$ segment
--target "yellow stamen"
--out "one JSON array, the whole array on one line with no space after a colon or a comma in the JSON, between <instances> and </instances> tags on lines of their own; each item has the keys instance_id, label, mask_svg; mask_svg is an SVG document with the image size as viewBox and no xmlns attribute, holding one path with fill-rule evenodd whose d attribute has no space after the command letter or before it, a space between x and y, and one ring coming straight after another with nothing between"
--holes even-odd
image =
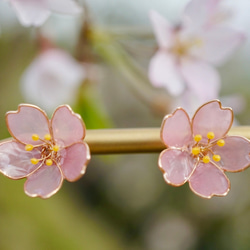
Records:
<instances>
[{"instance_id":1,"label":"yellow stamen","mask_svg":"<svg viewBox=\"0 0 250 250\"><path fill-rule=\"evenodd\" d=\"M205 155L202 160L204 163L209 163L210 161L210 157L207 155Z\"/></svg>"},{"instance_id":2,"label":"yellow stamen","mask_svg":"<svg viewBox=\"0 0 250 250\"><path fill-rule=\"evenodd\" d=\"M192 154L194 155L198 155L200 152L200 148L198 147L193 147L192 150Z\"/></svg>"},{"instance_id":3,"label":"yellow stamen","mask_svg":"<svg viewBox=\"0 0 250 250\"><path fill-rule=\"evenodd\" d=\"M207 135L208 140L209 139L213 139L215 136L213 132L208 132Z\"/></svg>"},{"instance_id":4,"label":"yellow stamen","mask_svg":"<svg viewBox=\"0 0 250 250\"><path fill-rule=\"evenodd\" d=\"M220 155L213 155L213 160L217 162L221 160L221 159Z\"/></svg>"},{"instance_id":5,"label":"yellow stamen","mask_svg":"<svg viewBox=\"0 0 250 250\"><path fill-rule=\"evenodd\" d=\"M54 163L53 162L51 159L47 159L46 161L46 165L49 166L50 166Z\"/></svg>"},{"instance_id":6,"label":"yellow stamen","mask_svg":"<svg viewBox=\"0 0 250 250\"><path fill-rule=\"evenodd\" d=\"M60 151L59 150L59 146L58 145L54 145L53 147L53 151L56 152Z\"/></svg>"},{"instance_id":7,"label":"yellow stamen","mask_svg":"<svg viewBox=\"0 0 250 250\"><path fill-rule=\"evenodd\" d=\"M31 157L30 162L35 165L39 162L39 159L33 158L32 159Z\"/></svg>"},{"instance_id":8,"label":"yellow stamen","mask_svg":"<svg viewBox=\"0 0 250 250\"><path fill-rule=\"evenodd\" d=\"M202 135L198 134L194 136L194 139L197 143L198 142L202 140Z\"/></svg>"},{"instance_id":9,"label":"yellow stamen","mask_svg":"<svg viewBox=\"0 0 250 250\"><path fill-rule=\"evenodd\" d=\"M33 134L32 136L32 140L37 141L40 139L38 135L37 134Z\"/></svg>"},{"instance_id":10,"label":"yellow stamen","mask_svg":"<svg viewBox=\"0 0 250 250\"><path fill-rule=\"evenodd\" d=\"M225 141L222 139L221 139L217 141L217 145L221 147L225 145Z\"/></svg>"},{"instance_id":11,"label":"yellow stamen","mask_svg":"<svg viewBox=\"0 0 250 250\"><path fill-rule=\"evenodd\" d=\"M25 147L25 150L28 151L32 151L34 147L33 145L29 144L28 143Z\"/></svg>"},{"instance_id":12,"label":"yellow stamen","mask_svg":"<svg viewBox=\"0 0 250 250\"><path fill-rule=\"evenodd\" d=\"M51 139L51 135L49 134L45 134L44 139L48 141L52 140Z\"/></svg>"}]
</instances>

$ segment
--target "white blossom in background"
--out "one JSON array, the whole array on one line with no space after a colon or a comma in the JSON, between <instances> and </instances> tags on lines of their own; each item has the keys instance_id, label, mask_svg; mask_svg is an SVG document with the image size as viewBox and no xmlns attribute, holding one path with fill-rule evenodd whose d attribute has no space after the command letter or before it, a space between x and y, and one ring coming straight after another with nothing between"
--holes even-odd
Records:
<instances>
[{"instance_id":1,"label":"white blossom in background","mask_svg":"<svg viewBox=\"0 0 250 250\"><path fill-rule=\"evenodd\" d=\"M55 49L49 49L41 53L30 65L23 74L21 81L21 90L26 102L38 105L50 114L57 106L63 104L68 104L72 105L77 97L77 92L85 77L85 70L82 64L78 63L74 58L63 50Z\"/></svg>"},{"instance_id":2,"label":"white blossom in background","mask_svg":"<svg viewBox=\"0 0 250 250\"><path fill-rule=\"evenodd\" d=\"M25 26L40 26L45 22L52 12L55 12L63 14L72 15L78 14L82 12L82 8L81 7L78 3L73 0L18 0L4 0L10 3L16 13L17 17L22 25Z\"/></svg>"},{"instance_id":3,"label":"white blossom in background","mask_svg":"<svg viewBox=\"0 0 250 250\"><path fill-rule=\"evenodd\" d=\"M219 4L219 0L192 0L187 6L182 14L181 23L177 26L171 25L165 18L155 11L151 11L150 15L159 49L150 61L149 70L149 77L153 85L157 87L165 87L172 96L189 98L190 92L197 100L197 104L205 102L218 97L220 88L220 77L215 67L224 64L235 50L241 45L244 40L244 34L234 29L227 25L224 25L222 19L227 18L226 14Z\"/></svg>"}]
</instances>

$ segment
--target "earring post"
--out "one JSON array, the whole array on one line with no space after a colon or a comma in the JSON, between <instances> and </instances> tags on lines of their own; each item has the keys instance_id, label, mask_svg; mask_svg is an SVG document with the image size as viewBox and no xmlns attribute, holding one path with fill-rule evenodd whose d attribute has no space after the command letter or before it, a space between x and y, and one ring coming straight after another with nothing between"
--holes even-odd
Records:
<instances>
[{"instance_id":1,"label":"earring post","mask_svg":"<svg viewBox=\"0 0 250 250\"><path fill-rule=\"evenodd\" d=\"M159 152L165 149L166 147L163 143L160 138L160 128L132 128L130 129L101 129L87 130L86 135L84 141L87 142L90 148L91 154L113 154L136 153L154 153ZM239 127L234 127L229 131L228 135L233 135L242 136L250 139L250 126L237 126Z\"/></svg>"}]
</instances>

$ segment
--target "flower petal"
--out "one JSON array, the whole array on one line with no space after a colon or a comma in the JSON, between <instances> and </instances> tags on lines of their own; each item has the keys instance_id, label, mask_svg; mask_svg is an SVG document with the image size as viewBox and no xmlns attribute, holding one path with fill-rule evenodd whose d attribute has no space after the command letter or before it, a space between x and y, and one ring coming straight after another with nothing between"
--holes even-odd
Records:
<instances>
[{"instance_id":1,"label":"flower petal","mask_svg":"<svg viewBox=\"0 0 250 250\"><path fill-rule=\"evenodd\" d=\"M195 165L195 161L190 155L188 152L176 149L167 149L163 151L162 152L159 157L159 166L161 170L162 170L164 174L164 178L167 183L175 186L179 186L184 184L189 178L193 170Z\"/></svg>"},{"instance_id":2,"label":"flower petal","mask_svg":"<svg viewBox=\"0 0 250 250\"><path fill-rule=\"evenodd\" d=\"M185 9L184 8L183 17L184 21L187 20L191 21L193 25L199 26L200 27L208 25L212 23L213 19L213 18L218 10L218 5L220 1L221 0L191 0L187 5Z\"/></svg>"},{"instance_id":3,"label":"flower petal","mask_svg":"<svg viewBox=\"0 0 250 250\"><path fill-rule=\"evenodd\" d=\"M210 198L215 195L218 196L226 196L230 189L230 183L228 179L222 170L212 163L199 163L196 168L189 180L189 185L192 191L196 194L204 198Z\"/></svg>"},{"instance_id":4,"label":"flower petal","mask_svg":"<svg viewBox=\"0 0 250 250\"><path fill-rule=\"evenodd\" d=\"M7 113L6 118L7 125L10 133L14 138L23 143L28 144L36 145L41 144L41 140L35 141L32 140L32 134L37 134L40 138L44 138L44 135L50 133L49 128L49 122L47 117L44 111L35 106L26 104L19 105L19 106L17 111L12 111Z\"/></svg>"},{"instance_id":5,"label":"flower petal","mask_svg":"<svg viewBox=\"0 0 250 250\"><path fill-rule=\"evenodd\" d=\"M185 57L180 60L180 70L184 78L189 89L197 95L202 102L202 103L218 97L220 86L220 80L218 72L212 67L208 64L202 61Z\"/></svg>"},{"instance_id":6,"label":"flower petal","mask_svg":"<svg viewBox=\"0 0 250 250\"><path fill-rule=\"evenodd\" d=\"M83 142L78 143L74 144L71 146L66 148L65 151L65 158L64 156L63 161L61 164L61 169L63 173L65 178L69 181L75 181L78 179L85 173L87 165L90 159L90 153L89 148L87 144Z\"/></svg>"},{"instance_id":7,"label":"flower petal","mask_svg":"<svg viewBox=\"0 0 250 250\"><path fill-rule=\"evenodd\" d=\"M192 122L193 131L194 135L198 134L202 135L203 139L202 141L205 142L207 141L207 137L206 137L208 132L212 132L215 134L215 138L212 140L216 140L225 136L229 130L232 124L233 120L233 113L231 109L229 108L225 108L221 107L221 103L219 101L215 100L207 103L200 107L196 112L193 117Z\"/></svg>"},{"instance_id":8,"label":"flower petal","mask_svg":"<svg viewBox=\"0 0 250 250\"><path fill-rule=\"evenodd\" d=\"M197 35L202 42L200 46L193 46L190 52L191 55L195 57L205 61L216 65L220 65L226 61L231 55L242 43L245 39L244 34L233 29L229 27L218 27L208 30L204 30L203 32L199 32Z\"/></svg>"},{"instance_id":9,"label":"flower petal","mask_svg":"<svg viewBox=\"0 0 250 250\"><path fill-rule=\"evenodd\" d=\"M59 141L63 141L64 145L64 146L68 146L83 139L85 135L85 126L80 116L74 113L69 106L65 105L58 107L54 113L52 118L51 121L54 139L58 140Z\"/></svg>"},{"instance_id":10,"label":"flower petal","mask_svg":"<svg viewBox=\"0 0 250 250\"><path fill-rule=\"evenodd\" d=\"M160 48L169 48L173 45L174 39L174 30L164 17L163 17L157 12L153 10L151 11L150 12L150 17L153 27L154 31L158 44Z\"/></svg>"},{"instance_id":11,"label":"flower petal","mask_svg":"<svg viewBox=\"0 0 250 250\"><path fill-rule=\"evenodd\" d=\"M170 94L176 96L181 94L184 90L184 84L180 76L180 73L175 62L175 58L169 52L159 50L154 56L151 60L150 62L149 69L149 78L153 85L157 87L164 87L168 90Z\"/></svg>"},{"instance_id":12,"label":"flower petal","mask_svg":"<svg viewBox=\"0 0 250 250\"><path fill-rule=\"evenodd\" d=\"M17 179L24 178L35 170L41 165L39 164L34 165L30 161L31 158L35 158L39 159L40 157L40 153L38 150L26 151L25 149L25 145L17 142L15 141L8 141L1 144L0 145L0 172L6 176L12 179Z\"/></svg>"},{"instance_id":13,"label":"flower petal","mask_svg":"<svg viewBox=\"0 0 250 250\"><path fill-rule=\"evenodd\" d=\"M250 141L245 138L238 136L229 136L225 138L224 137L225 145L222 147L217 146L219 145L215 145L212 149L215 155L216 154L217 154L221 156L221 161L217 163L223 170L231 172L236 172L241 171L248 167L250 164Z\"/></svg>"},{"instance_id":14,"label":"flower petal","mask_svg":"<svg viewBox=\"0 0 250 250\"><path fill-rule=\"evenodd\" d=\"M81 13L82 12L82 8L81 7L76 1L70 0L48 0L47 3L49 9L53 11L59 12L65 14L72 14L72 15Z\"/></svg>"},{"instance_id":15,"label":"flower petal","mask_svg":"<svg viewBox=\"0 0 250 250\"><path fill-rule=\"evenodd\" d=\"M51 12L47 9L47 5L46 1L42 0L37 1L31 0L19 1L21 0L11 0L10 2L17 14L17 16L21 24L25 26L29 26L33 25L34 26L38 26L42 25L49 16Z\"/></svg>"},{"instance_id":16,"label":"flower petal","mask_svg":"<svg viewBox=\"0 0 250 250\"><path fill-rule=\"evenodd\" d=\"M75 102L77 92L85 76L85 71L83 65L77 62L71 55L60 49L48 49L37 56L25 71L21 80L21 89L24 97L29 103L33 103L41 107L49 113L53 112L55 108L64 103L71 104Z\"/></svg>"},{"instance_id":17,"label":"flower petal","mask_svg":"<svg viewBox=\"0 0 250 250\"><path fill-rule=\"evenodd\" d=\"M61 171L58 166L54 164L50 166L44 165L32 174L32 175L28 176L24 186L25 192L28 196L34 197L49 198L59 190L62 184L63 180L63 176Z\"/></svg>"},{"instance_id":18,"label":"flower petal","mask_svg":"<svg viewBox=\"0 0 250 250\"><path fill-rule=\"evenodd\" d=\"M182 147L189 144L192 140L192 136L191 125L190 120L187 113L181 108L175 110L172 114L166 116L163 121L161 128L161 138L163 142L164 142L166 146L181 147Z\"/></svg>"}]
</instances>

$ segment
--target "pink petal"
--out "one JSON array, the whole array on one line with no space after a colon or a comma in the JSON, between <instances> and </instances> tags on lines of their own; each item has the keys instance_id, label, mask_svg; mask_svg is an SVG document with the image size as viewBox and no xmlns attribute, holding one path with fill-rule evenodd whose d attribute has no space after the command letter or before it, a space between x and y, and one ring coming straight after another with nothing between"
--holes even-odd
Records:
<instances>
[{"instance_id":1,"label":"pink petal","mask_svg":"<svg viewBox=\"0 0 250 250\"><path fill-rule=\"evenodd\" d=\"M185 20L189 20L193 23L192 24L200 27L208 25L212 23L213 19L213 18L218 10L218 5L220 1L221 0L191 0L187 5L183 13L183 18L185 22Z\"/></svg>"},{"instance_id":2,"label":"pink petal","mask_svg":"<svg viewBox=\"0 0 250 250\"><path fill-rule=\"evenodd\" d=\"M58 107L54 113L52 118L51 121L53 131L53 135L54 139L61 141L63 141L64 145L67 146L80 141L84 138L85 134L85 126L80 116L74 113L69 106L65 105Z\"/></svg>"},{"instance_id":3,"label":"pink petal","mask_svg":"<svg viewBox=\"0 0 250 250\"><path fill-rule=\"evenodd\" d=\"M221 103L220 102L215 100L207 103L200 107L196 112L192 120L193 132L194 135L198 134L202 135L203 139L202 142L207 142L207 138L206 136L208 132L213 132L215 135L214 141L225 136L229 130L232 124L233 120L233 113L231 109L229 108L225 108L221 107Z\"/></svg>"},{"instance_id":4,"label":"pink petal","mask_svg":"<svg viewBox=\"0 0 250 250\"><path fill-rule=\"evenodd\" d=\"M226 144L222 147L217 146L219 145L215 145L212 149L215 155L216 154L217 154L221 156L221 161L217 163L223 170L232 172L236 172L241 171L248 167L250 164L250 155L249 157L250 149L250 141L245 138L238 136L229 136L225 138L224 137L225 143Z\"/></svg>"},{"instance_id":5,"label":"pink petal","mask_svg":"<svg viewBox=\"0 0 250 250\"><path fill-rule=\"evenodd\" d=\"M185 151L174 149L167 149L163 151L162 152L159 157L159 165L160 169L164 172L164 178L167 183L175 186L179 186L184 184L187 181L191 174L194 168L195 164L195 160L191 157L189 153Z\"/></svg>"},{"instance_id":6,"label":"pink petal","mask_svg":"<svg viewBox=\"0 0 250 250\"><path fill-rule=\"evenodd\" d=\"M202 44L199 46L193 46L191 50L191 55L196 57L209 63L219 65L225 62L242 43L244 41L245 37L243 33L234 30L228 27L216 27L216 28L205 30L201 33L197 34L197 37L201 40Z\"/></svg>"},{"instance_id":7,"label":"pink petal","mask_svg":"<svg viewBox=\"0 0 250 250\"><path fill-rule=\"evenodd\" d=\"M65 51L58 49L46 49L44 52L39 54L33 61L25 71L21 80L21 89L24 97L29 103L33 103L44 109L49 113L53 112L55 108L64 103L70 104L75 103L75 101L79 87L86 76L83 65L78 62L69 54Z\"/></svg>"},{"instance_id":8,"label":"pink petal","mask_svg":"<svg viewBox=\"0 0 250 250\"><path fill-rule=\"evenodd\" d=\"M192 191L196 194L204 198L210 198L215 195L218 196L226 196L230 189L230 183L228 179L222 170L212 163L199 163L196 168L189 180L189 184Z\"/></svg>"},{"instance_id":9,"label":"pink petal","mask_svg":"<svg viewBox=\"0 0 250 250\"><path fill-rule=\"evenodd\" d=\"M27 178L27 180L24 187L25 191L26 194L32 197L34 197L49 198L59 190L62 184L63 180L63 176L60 169L55 165L54 164L50 166L48 166L44 165Z\"/></svg>"},{"instance_id":10,"label":"pink petal","mask_svg":"<svg viewBox=\"0 0 250 250\"><path fill-rule=\"evenodd\" d=\"M218 72L215 69L205 62L194 59L188 58L182 58L180 61L180 70L185 80L188 87L193 93L197 95L202 102L205 102L218 97L220 86L220 80Z\"/></svg>"},{"instance_id":11,"label":"pink petal","mask_svg":"<svg viewBox=\"0 0 250 250\"><path fill-rule=\"evenodd\" d=\"M78 14L82 12L82 8L81 7L76 1L72 0L48 0L47 3L50 10L65 14L72 14L70 15Z\"/></svg>"},{"instance_id":12,"label":"pink petal","mask_svg":"<svg viewBox=\"0 0 250 250\"><path fill-rule=\"evenodd\" d=\"M74 144L73 145L65 149L65 157L61 165L61 169L63 173L65 178L69 181L75 181L78 179L85 173L87 165L90 159L90 153L89 148L87 144L83 142L78 143Z\"/></svg>"},{"instance_id":13,"label":"pink petal","mask_svg":"<svg viewBox=\"0 0 250 250\"><path fill-rule=\"evenodd\" d=\"M181 147L188 145L192 140L192 134L190 120L187 113L182 109L180 108L175 110L172 114L166 116L163 121L161 128L161 137L166 146Z\"/></svg>"},{"instance_id":14,"label":"pink petal","mask_svg":"<svg viewBox=\"0 0 250 250\"><path fill-rule=\"evenodd\" d=\"M43 0L36 1L32 0L27 0L23 1L17 0L9 0L11 4L15 10L17 14L17 16L22 25L27 26L38 26L42 25L49 16L50 12L47 8L47 1Z\"/></svg>"},{"instance_id":15,"label":"pink petal","mask_svg":"<svg viewBox=\"0 0 250 250\"><path fill-rule=\"evenodd\" d=\"M30 162L30 158L35 158L39 159L40 157L40 153L38 150L26 151L25 149L25 145L14 141L8 141L1 144L0 145L0 172L6 176L12 179L17 179L24 178L35 170L40 166L40 164L34 165Z\"/></svg>"},{"instance_id":16,"label":"pink petal","mask_svg":"<svg viewBox=\"0 0 250 250\"><path fill-rule=\"evenodd\" d=\"M32 134L37 134L40 138L44 138L44 135L50 133L49 128L49 122L47 117L44 111L35 106L26 104L22 104L21 106L20 104L17 111L12 111L7 113L6 120L9 131L12 136L19 141L24 143L26 144L30 144L34 145L41 144L41 141L33 141L32 138Z\"/></svg>"},{"instance_id":17,"label":"pink petal","mask_svg":"<svg viewBox=\"0 0 250 250\"><path fill-rule=\"evenodd\" d=\"M184 90L184 84L182 79L181 78L180 73L175 62L176 58L172 55L166 51L159 50L154 56L151 60L150 62L149 69L149 78L153 85L157 87L164 87L168 90L170 94L176 96L176 95L180 95Z\"/></svg>"},{"instance_id":18,"label":"pink petal","mask_svg":"<svg viewBox=\"0 0 250 250\"><path fill-rule=\"evenodd\" d=\"M150 17L153 27L156 38L160 48L165 48L165 49L169 48L173 45L174 39L174 31L170 24L169 24L165 18L161 16L158 12L152 10L151 12L150 10Z\"/></svg>"}]
</instances>

